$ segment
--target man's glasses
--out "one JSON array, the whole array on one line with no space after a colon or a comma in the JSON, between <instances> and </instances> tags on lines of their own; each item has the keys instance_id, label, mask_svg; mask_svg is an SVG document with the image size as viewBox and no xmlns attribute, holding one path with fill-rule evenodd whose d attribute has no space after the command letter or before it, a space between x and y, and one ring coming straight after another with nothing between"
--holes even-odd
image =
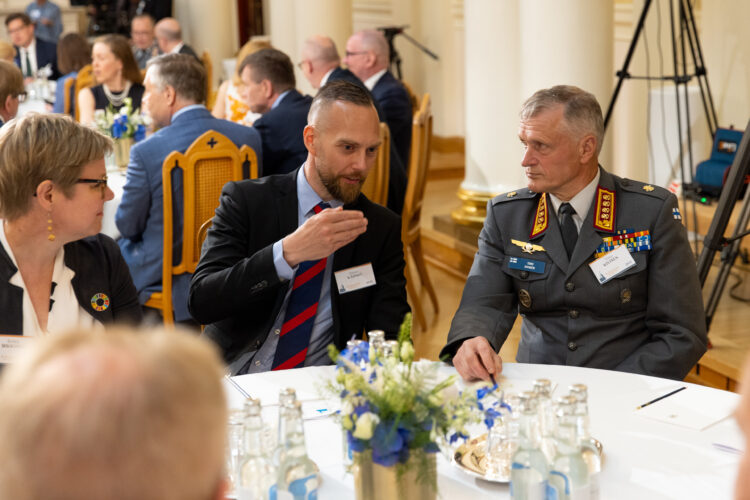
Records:
<instances>
[{"instance_id":1,"label":"man's glasses","mask_svg":"<svg viewBox=\"0 0 750 500\"><path fill-rule=\"evenodd\" d=\"M26 100L27 96L27 92L25 91L23 91L18 93L14 96L18 99L19 103L22 103Z\"/></svg>"},{"instance_id":2,"label":"man's glasses","mask_svg":"<svg viewBox=\"0 0 750 500\"><path fill-rule=\"evenodd\" d=\"M303 60L297 63L297 67L302 71L304 71L304 65L309 62L311 62L308 60Z\"/></svg>"},{"instance_id":3,"label":"man's glasses","mask_svg":"<svg viewBox=\"0 0 750 500\"><path fill-rule=\"evenodd\" d=\"M365 54L368 52L364 51L346 51L345 53L346 57L350 57L352 56Z\"/></svg>"},{"instance_id":4,"label":"man's glasses","mask_svg":"<svg viewBox=\"0 0 750 500\"><path fill-rule=\"evenodd\" d=\"M106 191L108 178L105 176L104 178L100 179L80 178L76 180L76 183L86 184L90 184L93 189L101 189L102 197L104 197Z\"/></svg>"}]
</instances>

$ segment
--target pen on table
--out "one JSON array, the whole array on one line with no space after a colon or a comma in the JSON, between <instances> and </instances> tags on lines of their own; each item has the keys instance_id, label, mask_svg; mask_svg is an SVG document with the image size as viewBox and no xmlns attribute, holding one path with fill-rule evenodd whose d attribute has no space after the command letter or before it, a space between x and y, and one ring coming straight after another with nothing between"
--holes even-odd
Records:
<instances>
[{"instance_id":1,"label":"pen on table","mask_svg":"<svg viewBox=\"0 0 750 500\"><path fill-rule=\"evenodd\" d=\"M245 398L251 398L250 394L249 394L235 381L227 374L225 377Z\"/></svg>"},{"instance_id":2,"label":"pen on table","mask_svg":"<svg viewBox=\"0 0 750 500\"><path fill-rule=\"evenodd\" d=\"M712 443L712 446L719 450L729 453L734 454L741 455L745 452L737 448L723 444L719 443Z\"/></svg>"},{"instance_id":3,"label":"pen on table","mask_svg":"<svg viewBox=\"0 0 750 500\"><path fill-rule=\"evenodd\" d=\"M677 389L669 393L656 398L637 407L636 410L639 410L663 399L673 395L687 388L688 387L684 386L682 387Z\"/></svg>"}]
</instances>

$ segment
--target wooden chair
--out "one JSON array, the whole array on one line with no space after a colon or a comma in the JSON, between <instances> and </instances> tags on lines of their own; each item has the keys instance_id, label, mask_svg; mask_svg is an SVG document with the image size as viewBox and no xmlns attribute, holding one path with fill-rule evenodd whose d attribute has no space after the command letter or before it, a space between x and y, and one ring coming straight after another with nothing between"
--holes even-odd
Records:
<instances>
[{"instance_id":1,"label":"wooden chair","mask_svg":"<svg viewBox=\"0 0 750 500\"><path fill-rule=\"evenodd\" d=\"M203 64L206 71L206 106L210 111L213 107L214 102L216 96L212 89L213 89L213 66L212 62L211 57L208 51L204 51L200 59Z\"/></svg>"},{"instance_id":2,"label":"wooden chair","mask_svg":"<svg viewBox=\"0 0 750 500\"><path fill-rule=\"evenodd\" d=\"M439 310L437 297L429 277L424 259L421 241L420 220L427 175L429 165L433 118L431 110L430 94L426 93L423 98L419 110L414 114L410 159L408 169L408 180L402 216L402 239L406 264L405 271L407 291L414 309L416 319L424 329L427 325L421 300L411 279L412 275L409 256L413 259L418 275L423 287L427 289L436 314Z\"/></svg>"},{"instance_id":3,"label":"wooden chair","mask_svg":"<svg viewBox=\"0 0 750 500\"><path fill-rule=\"evenodd\" d=\"M238 149L231 140L217 132L209 130L197 138L184 154L174 150L164 161L162 173L164 200L163 205L163 221L164 225L162 291L151 294L145 306L161 310L165 326L174 324L172 297L172 280L174 275L194 272L199 260L202 243L220 199L221 191L226 182L258 177L257 153L246 144ZM173 190L172 173L177 168L182 174L184 216L182 234L182 250L179 264L173 266Z\"/></svg>"},{"instance_id":4,"label":"wooden chair","mask_svg":"<svg viewBox=\"0 0 750 500\"><path fill-rule=\"evenodd\" d=\"M72 114L71 92L76 82L76 79L71 77L64 81L64 85L63 108L63 113L67 115L71 116Z\"/></svg>"},{"instance_id":5,"label":"wooden chair","mask_svg":"<svg viewBox=\"0 0 750 500\"><path fill-rule=\"evenodd\" d=\"M82 89L96 85L96 81L93 72L92 67L90 64L81 68L78 72L75 81L74 91L75 99L75 120L80 122L80 115L78 99L77 100L78 94Z\"/></svg>"},{"instance_id":6,"label":"wooden chair","mask_svg":"<svg viewBox=\"0 0 750 500\"><path fill-rule=\"evenodd\" d=\"M386 123L380 122L380 134L381 142L374 165L362 187L362 192L370 200L383 206L387 205L389 179L390 175L390 134L389 129Z\"/></svg>"}]
</instances>

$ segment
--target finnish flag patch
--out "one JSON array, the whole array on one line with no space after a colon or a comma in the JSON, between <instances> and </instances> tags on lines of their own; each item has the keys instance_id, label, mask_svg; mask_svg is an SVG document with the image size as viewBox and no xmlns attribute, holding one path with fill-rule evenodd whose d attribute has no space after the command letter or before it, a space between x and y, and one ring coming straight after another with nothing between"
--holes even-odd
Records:
<instances>
[{"instance_id":1,"label":"finnish flag patch","mask_svg":"<svg viewBox=\"0 0 750 500\"><path fill-rule=\"evenodd\" d=\"M672 211L673 217L676 220L681 220L681 215L679 209L675 207Z\"/></svg>"}]
</instances>

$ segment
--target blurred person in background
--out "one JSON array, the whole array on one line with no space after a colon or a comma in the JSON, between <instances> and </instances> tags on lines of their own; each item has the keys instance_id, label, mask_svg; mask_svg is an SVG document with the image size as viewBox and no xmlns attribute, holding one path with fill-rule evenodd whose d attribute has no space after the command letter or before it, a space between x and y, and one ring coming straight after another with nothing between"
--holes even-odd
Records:
<instances>
[{"instance_id":1,"label":"blurred person in background","mask_svg":"<svg viewBox=\"0 0 750 500\"><path fill-rule=\"evenodd\" d=\"M222 383L223 369L215 349L205 340L180 332L111 330L103 334L90 330L78 330L37 340L6 369L0 381L0 459L3 465L0 475L0 498L19 500L73 499L80 500L122 499L157 500L223 500L226 487L224 468L227 409Z\"/></svg>"},{"instance_id":2,"label":"blurred person in background","mask_svg":"<svg viewBox=\"0 0 750 500\"><path fill-rule=\"evenodd\" d=\"M61 38L57 46L57 56L59 69L62 75L56 82L55 101L53 108L54 113L64 113L64 94L65 82L69 79L75 79L81 68L91 63L91 48L88 42L84 37L77 33L68 33ZM71 85L70 92L70 110L72 115L75 108L75 87Z\"/></svg>"},{"instance_id":3,"label":"blurred person in background","mask_svg":"<svg viewBox=\"0 0 750 500\"><path fill-rule=\"evenodd\" d=\"M12 63L5 61L0 61L0 127L17 115L20 102L24 100L26 96L22 75L19 69Z\"/></svg>"},{"instance_id":4,"label":"blurred person in background","mask_svg":"<svg viewBox=\"0 0 750 500\"><path fill-rule=\"evenodd\" d=\"M140 70L145 70L148 60L160 54L154 31L154 20L148 13L134 16L131 23L131 37L133 54Z\"/></svg>"},{"instance_id":5,"label":"blurred person in background","mask_svg":"<svg viewBox=\"0 0 750 500\"><path fill-rule=\"evenodd\" d=\"M226 119L244 125L251 126L256 119L260 118L261 114L252 112L249 106L242 97L244 90L244 85L241 80L239 70L245 58L250 55L260 50L268 48L272 48L270 42L263 40L250 40L239 51L236 58L235 72L231 79L223 82L220 86L218 90L212 113L217 118Z\"/></svg>"},{"instance_id":6,"label":"blurred person in background","mask_svg":"<svg viewBox=\"0 0 750 500\"><path fill-rule=\"evenodd\" d=\"M124 105L125 99L129 97L132 101L132 109L139 109L144 92L141 73L138 67L127 39L121 35L105 35L96 39L92 51L92 66L96 81L100 83L94 87L82 89L77 96L79 103L80 119L81 123L88 124L93 123L95 111L107 109L111 106L114 110L118 110Z\"/></svg>"},{"instance_id":7,"label":"blurred person in background","mask_svg":"<svg viewBox=\"0 0 750 500\"><path fill-rule=\"evenodd\" d=\"M113 147L109 138L62 115L33 113L8 123L0 133L0 334L34 336L60 332L76 327L101 328L104 323L123 322L136 323L141 320L141 311L130 274L117 245L110 237L100 234L104 203L114 197L108 186L103 156Z\"/></svg>"},{"instance_id":8,"label":"blurred person in background","mask_svg":"<svg viewBox=\"0 0 750 500\"><path fill-rule=\"evenodd\" d=\"M63 29L61 11L59 7L54 3L47 0L34 0L27 6L25 11L35 25L36 36L41 39L53 43L57 43Z\"/></svg>"},{"instance_id":9,"label":"blurred person in background","mask_svg":"<svg viewBox=\"0 0 750 500\"><path fill-rule=\"evenodd\" d=\"M35 35L35 27L29 16L23 13L14 13L8 15L5 20L6 29L11 40L17 51L14 62L21 70L26 81L32 81L37 75L39 70L47 66L51 69L48 78L56 80L59 76L56 58L56 43L47 41L39 38Z\"/></svg>"}]
</instances>

